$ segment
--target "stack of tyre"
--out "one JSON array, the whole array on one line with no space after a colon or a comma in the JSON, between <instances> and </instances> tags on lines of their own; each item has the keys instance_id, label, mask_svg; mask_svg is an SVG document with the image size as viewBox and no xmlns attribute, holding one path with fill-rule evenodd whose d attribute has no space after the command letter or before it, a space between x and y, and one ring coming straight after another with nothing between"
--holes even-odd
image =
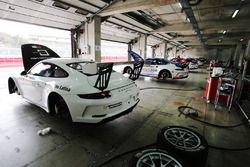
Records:
<instances>
[{"instance_id":1,"label":"stack of tyre","mask_svg":"<svg viewBox=\"0 0 250 167\"><path fill-rule=\"evenodd\" d=\"M135 154L132 158L130 165L132 167L205 167L208 151L208 144L204 137L198 133L190 129L184 127L176 126L169 126L161 129L157 137L157 149L150 149L144 150Z\"/></svg>"}]
</instances>

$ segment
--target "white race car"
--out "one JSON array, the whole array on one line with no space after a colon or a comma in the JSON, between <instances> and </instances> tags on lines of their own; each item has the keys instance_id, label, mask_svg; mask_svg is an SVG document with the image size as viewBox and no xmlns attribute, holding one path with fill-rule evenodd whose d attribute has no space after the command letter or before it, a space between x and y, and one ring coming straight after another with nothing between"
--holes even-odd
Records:
<instances>
[{"instance_id":1,"label":"white race car","mask_svg":"<svg viewBox=\"0 0 250 167\"><path fill-rule=\"evenodd\" d=\"M71 118L73 122L97 123L103 121L112 119L132 111L139 101L139 89L134 82L134 81L129 78L124 77L123 75L112 70L113 63L98 64L92 61L80 59L68 59L58 58L59 56L50 49L44 46L35 44L22 45L22 52L25 72L24 70L20 76L10 77L8 81L9 89L9 93L17 93L32 103L42 108L52 115L58 115L67 116Z\"/></svg>"},{"instance_id":2,"label":"white race car","mask_svg":"<svg viewBox=\"0 0 250 167\"><path fill-rule=\"evenodd\" d=\"M169 79L178 79L187 78L189 74L187 69L179 67L169 61L162 58L149 58L145 59L144 65L141 71L140 75L142 76L151 77L159 79L164 79L162 80ZM117 71L125 74L126 73L130 74L133 70L132 71L133 66L131 64L127 64L125 65L119 65L119 67L115 67L113 68Z\"/></svg>"},{"instance_id":3,"label":"white race car","mask_svg":"<svg viewBox=\"0 0 250 167\"><path fill-rule=\"evenodd\" d=\"M195 61L190 61L188 65L188 69L190 70L194 70L198 69L198 63Z\"/></svg>"}]
</instances>

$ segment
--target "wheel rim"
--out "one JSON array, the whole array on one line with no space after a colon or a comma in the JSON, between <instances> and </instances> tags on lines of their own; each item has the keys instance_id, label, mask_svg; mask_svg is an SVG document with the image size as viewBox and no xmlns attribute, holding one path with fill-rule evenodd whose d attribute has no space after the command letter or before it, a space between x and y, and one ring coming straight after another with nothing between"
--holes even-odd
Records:
<instances>
[{"instance_id":1,"label":"wheel rim","mask_svg":"<svg viewBox=\"0 0 250 167\"><path fill-rule=\"evenodd\" d=\"M156 151L152 151L145 154L139 158L136 164L136 167L182 167L182 166L176 159L169 155L165 153Z\"/></svg>"},{"instance_id":2,"label":"wheel rim","mask_svg":"<svg viewBox=\"0 0 250 167\"><path fill-rule=\"evenodd\" d=\"M68 113L67 107L64 101L63 100L59 100L59 101L55 103L54 107L55 111L55 114L63 117L68 117L69 115L69 111Z\"/></svg>"},{"instance_id":3,"label":"wheel rim","mask_svg":"<svg viewBox=\"0 0 250 167\"><path fill-rule=\"evenodd\" d=\"M168 72L162 72L161 77L162 79L166 79L169 78Z\"/></svg>"},{"instance_id":4,"label":"wheel rim","mask_svg":"<svg viewBox=\"0 0 250 167\"><path fill-rule=\"evenodd\" d=\"M193 150L197 148L201 145L201 141L199 137L196 134L189 130L181 128L170 128L164 132L164 136L167 141L176 147L180 149L189 150Z\"/></svg>"},{"instance_id":5,"label":"wheel rim","mask_svg":"<svg viewBox=\"0 0 250 167\"><path fill-rule=\"evenodd\" d=\"M16 94L20 95L19 91L16 85L15 85L13 89L15 93L18 93Z\"/></svg>"},{"instance_id":6,"label":"wheel rim","mask_svg":"<svg viewBox=\"0 0 250 167\"><path fill-rule=\"evenodd\" d=\"M132 73L132 69L131 68L127 68L125 71L125 73L131 74Z\"/></svg>"}]
</instances>

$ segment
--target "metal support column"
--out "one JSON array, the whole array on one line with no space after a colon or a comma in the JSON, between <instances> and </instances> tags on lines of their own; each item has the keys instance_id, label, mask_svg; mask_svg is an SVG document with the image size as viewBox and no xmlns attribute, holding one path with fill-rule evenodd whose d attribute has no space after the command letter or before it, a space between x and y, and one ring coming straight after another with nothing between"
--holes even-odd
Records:
<instances>
[{"instance_id":1,"label":"metal support column","mask_svg":"<svg viewBox=\"0 0 250 167\"><path fill-rule=\"evenodd\" d=\"M76 30L75 29L71 29L71 53L73 58L79 57L77 55L77 47L76 34Z\"/></svg>"}]
</instances>

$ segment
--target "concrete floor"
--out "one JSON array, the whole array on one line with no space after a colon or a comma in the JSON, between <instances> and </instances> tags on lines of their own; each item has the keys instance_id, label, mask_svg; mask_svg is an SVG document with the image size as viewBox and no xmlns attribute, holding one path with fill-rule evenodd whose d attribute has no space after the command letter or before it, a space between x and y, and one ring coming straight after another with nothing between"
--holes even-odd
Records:
<instances>
[{"instance_id":1,"label":"concrete floor","mask_svg":"<svg viewBox=\"0 0 250 167\"><path fill-rule=\"evenodd\" d=\"M180 116L177 110L178 106L187 104L201 110L199 117L213 123L228 125L239 123L242 118L239 111L234 109L230 112L226 111L222 106L216 112L213 105L206 103L202 96L204 90L197 89L205 86L207 74L205 72L191 73L189 79L179 80L171 80L163 82L147 79L140 79L136 82L140 88L149 87L161 87L191 89L196 88L196 91L151 90L143 90L140 94L141 101L132 113L101 125L94 125L65 122L59 118L49 116L45 111L27 102L15 94L9 95L6 88L6 80L10 70L0 71L2 77L0 87L1 110L0 113L0 167L17 167L21 166L30 167L53 167L70 166L93 167L110 158L120 153L155 142L158 131L161 127L172 125L179 125L191 128L204 135L210 144L218 146L228 147L232 148L250 146L250 130L248 126L243 126L232 129L220 129L203 125L183 116ZM209 149L207 167L220 167L224 166L231 167L239 166L244 167L248 167L250 163L250 151L242 151L232 152ZM113 167L126 167L132 154L130 154L114 161L106 166ZM42 137L37 134L37 130L52 126L54 133Z\"/></svg>"}]
</instances>

